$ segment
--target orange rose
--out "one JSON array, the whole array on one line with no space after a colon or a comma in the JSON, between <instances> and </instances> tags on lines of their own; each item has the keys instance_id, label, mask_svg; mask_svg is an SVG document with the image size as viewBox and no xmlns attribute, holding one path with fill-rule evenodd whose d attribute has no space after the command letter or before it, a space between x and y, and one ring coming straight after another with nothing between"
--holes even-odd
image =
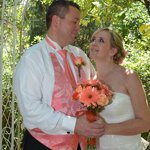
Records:
<instances>
[{"instance_id":1,"label":"orange rose","mask_svg":"<svg viewBox=\"0 0 150 150\"><path fill-rule=\"evenodd\" d=\"M103 107L104 106L108 104L109 102L109 101L108 97L104 94L100 94L99 97L98 102L97 100L97 104Z\"/></svg>"}]
</instances>

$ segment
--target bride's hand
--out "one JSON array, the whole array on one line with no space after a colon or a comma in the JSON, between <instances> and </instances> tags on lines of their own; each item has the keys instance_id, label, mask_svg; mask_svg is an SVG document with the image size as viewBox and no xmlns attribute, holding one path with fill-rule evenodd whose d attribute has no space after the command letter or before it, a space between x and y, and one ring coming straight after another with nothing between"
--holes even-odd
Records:
<instances>
[{"instance_id":1,"label":"bride's hand","mask_svg":"<svg viewBox=\"0 0 150 150\"><path fill-rule=\"evenodd\" d=\"M97 118L99 119L93 122L89 122L86 117L86 115L83 115L78 118L77 119L75 128L75 132L84 136L89 137L99 137L103 135L104 135L105 129L105 123L102 118Z\"/></svg>"},{"instance_id":2,"label":"bride's hand","mask_svg":"<svg viewBox=\"0 0 150 150\"><path fill-rule=\"evenodd\" d=\"M100 115L97 115L97 119L96 120L100 123L104 123L105 125L106 122L104 118Z\"/></svg>"}]
</instances>

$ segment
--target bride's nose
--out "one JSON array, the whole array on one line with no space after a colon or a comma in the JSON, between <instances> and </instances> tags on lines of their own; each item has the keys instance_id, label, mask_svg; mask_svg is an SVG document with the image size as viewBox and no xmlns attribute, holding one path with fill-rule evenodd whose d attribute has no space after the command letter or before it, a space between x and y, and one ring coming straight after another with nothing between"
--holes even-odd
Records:
<instances>
[{"instance_id":1,"label":"bride's nose","mask_svg":"<svg viewBox=\"0 0 150 150\"><path fill-rule=\"evenodd\" d=\"M97 43L97 41L96 40L92 40L90 44L92 45L96 45Z\"/></svg>"}]
</instances>

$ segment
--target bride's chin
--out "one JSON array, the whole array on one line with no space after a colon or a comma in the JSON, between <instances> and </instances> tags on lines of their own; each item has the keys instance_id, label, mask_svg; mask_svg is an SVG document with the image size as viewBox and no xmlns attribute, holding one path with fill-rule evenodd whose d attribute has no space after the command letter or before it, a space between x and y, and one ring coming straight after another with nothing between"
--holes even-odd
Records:
<instances>
[{"instance_id":1,"label":"bride's chin","mask_svg":"<svg viewBox=\"0 0 150 150\"><path fill-rule=\"evenodd\" d=\"M91 52L93 53L90 53L90 57L93 58L98 56L99 55L95 52Z\"/></svg>"},{"instance_id":2,"label":"bride's chin","mask_svg":"<svg viewBox=\"0 0 150 150\"><path fill-rule=\"evenodd\" d=\"M92 60L93 58L93 54L90 53L89 56Z\"/></svg>"}]
</instances>

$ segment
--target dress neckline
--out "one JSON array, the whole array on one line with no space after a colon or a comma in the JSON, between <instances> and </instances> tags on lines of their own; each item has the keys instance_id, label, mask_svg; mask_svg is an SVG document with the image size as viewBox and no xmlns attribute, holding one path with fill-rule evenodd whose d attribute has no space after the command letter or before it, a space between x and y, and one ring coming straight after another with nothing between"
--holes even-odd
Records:
<instances>
[{"instance_id":1,"label":"dress neckline","mask_svg":"<svg viewBox=\"0 0 150 150\"><path fill-rule=\"evenodd\" d=\"M115 94L123 95L129 97L130 97L130 96L124 93L118 92L112 92Z\"/></svg>"}]
</instances>

